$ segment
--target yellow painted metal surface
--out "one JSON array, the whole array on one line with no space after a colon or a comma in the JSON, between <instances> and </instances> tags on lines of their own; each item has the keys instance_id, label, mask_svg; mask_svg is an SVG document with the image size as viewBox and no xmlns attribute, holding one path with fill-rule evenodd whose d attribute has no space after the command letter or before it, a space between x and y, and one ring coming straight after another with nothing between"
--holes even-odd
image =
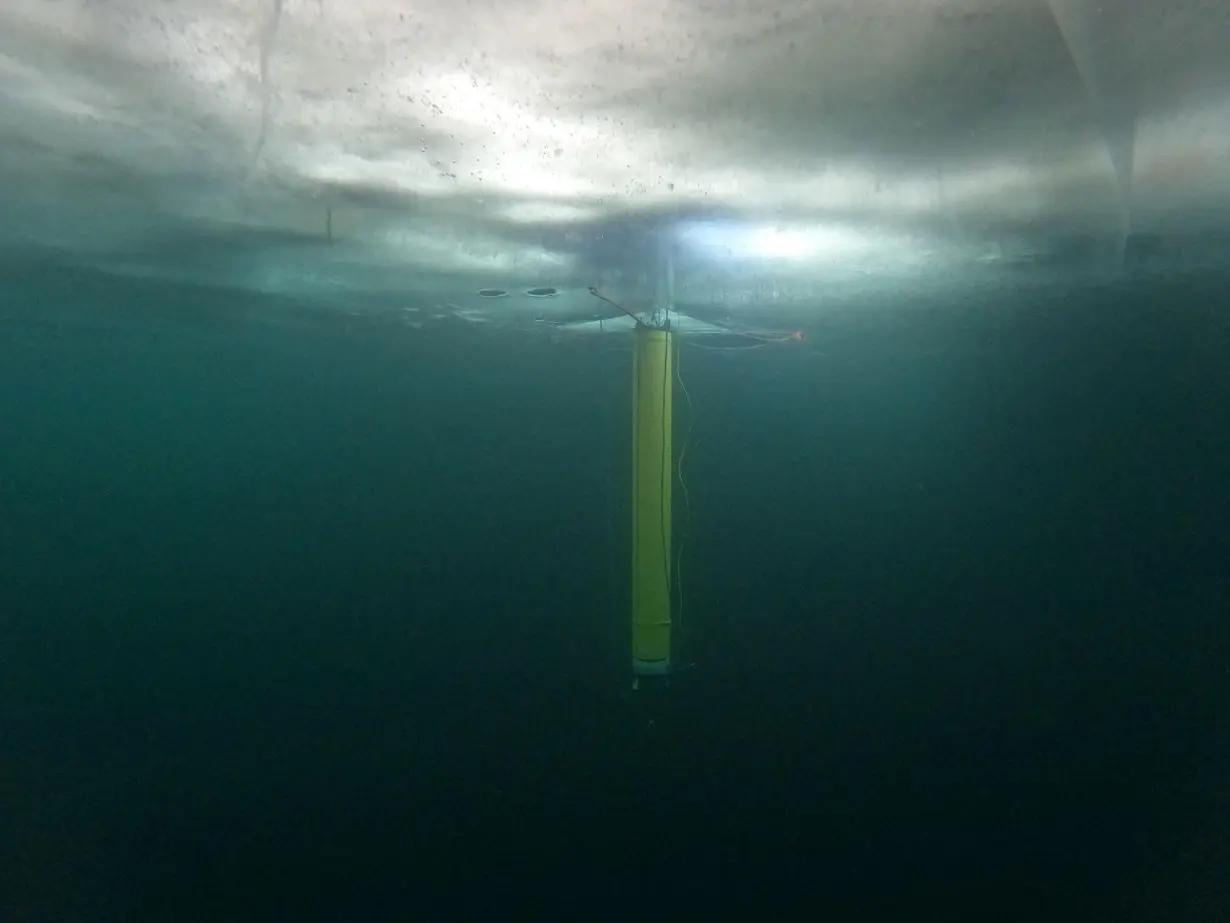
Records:
<instances>
[{"instance_id":1,"label":"yellow painted metal surface","mask_svg":"<svg viewBox=\"0 0 1230 923\"><path fill-rule=\"evenodd\" d=\"M671 547L672 445L671 436L672 384L672 344L669 332L641 327L635 332L633 399L632 570L632 668L637 675L668 673L671 655Z\"/></svg>"}]
</instances>

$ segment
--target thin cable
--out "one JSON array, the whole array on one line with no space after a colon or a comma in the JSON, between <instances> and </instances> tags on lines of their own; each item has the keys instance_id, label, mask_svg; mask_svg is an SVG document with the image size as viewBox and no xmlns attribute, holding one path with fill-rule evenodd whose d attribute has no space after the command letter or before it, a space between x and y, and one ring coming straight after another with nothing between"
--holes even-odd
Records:
<instances>
[{"instance_id":1,"label":"thin cable","mask_svg":"<svg viewBox=\"0 0 1230 923\"><path fill-rule=\"evenodd\" d=\"M700 349L715 352L727 352L748 351L763 348L773 344L766 342L760 342L745 346L732 346L728 347L712 346L704 344L689 342L687 345L692 348Z\"/></svg>"},{"instance_id":2,"label":"thin cable","mask_svg":"<svg viewBox=\"0 0 1230 923\"><path fill-rule=\"evenodd\" d=\"M802 339L802 333L797 331L792 333L767 335L744 331L712 321L704 321L710 326L736 336L759 341L766 344L771 343L785 342Z\"/></svg>"},{"instance_id":3,"label":"thin cable","mask_svg":"<svg viewBox=\"0 0 1230 923\"><path fill-rule=\"evenodd\" d=\"M643 326L643 322L636 314L609 298L601 294L596 286L588 286L589 293L600 300L614 307L634 320L638 326Z\"/></svg>"},{"instance_id":4,"label":"thin cable","mask_svg":"<svg viewBox=\"0 0 1230 923\"><path fill-rule=\"evenodd\" d=\"M800 339L801 335L786 334L769 336L741 331L736 330L732 328L724 328L736 335L761 342L765 344L784 342L788 342L792 340Z\"/></svg>"},{"instance_id":5,"label":"thin cable","mask_svg":"<svg viewBox=\"0 0 1230 923\"><path fill-rule=\"evenodd\" d=\"M694 406L681 374L680 352L677 346L675 360L676 378L687 402L688 410L688 427L680 453L676 469L676 475L683 492L684 502L684 525L676 555L676 564L674 573L678 600L678 619L680 632L684 633L684 598L681 561L685 544L690 532L691 519L690 498L686 482L683 475L683 465L690 442L694 421Z\"/></svg>"},{"instance_id":6,"label":"thin cable","mask_svg":"<svg viewBox=\"0 0 1230 923\"><path fill-rule=\"evenodd\" d=\"M670 459L667 451L670 433L670 419L668 415L668 407L670 399L670 335L667 329L666 336L663 370L662 405L660 413L662 430L660 464L660 471L666 474L670 469ZM671 548L670 535L666 523L668 508L666 503L660 501L665 498L659 497L660 521L660 530L663 547L663 564L669 600L672 582L671 567ZM670 616L668 611L668 621Z\"/></svg>"},{"instance_id":7,"label":"thin cable","mask_svg":"<svg viewBox=\"0 0 1230 923\"><path fill-rule=\"evenodd\" d=\"M689 342L685 344L692 348L704 350L711 352L737 352L757 350L772 345L778 341L760 342L744 346L733 346L725 347ZM814 349L811 354L823 357L827 357L827 353L822 352Z\"/></svg>"},{"instance_id":8,"label":"thin cable","mask_svg":"<svg viewBox=\"0 0 1230 923\"><path fill-rule=\"evenodd\" d=\"M611 624L615 626L618 622L619 603L618 578L616 559L617 551L617 527L618 503L615 490L614 463L615 453L611 452L606 470L607 516L608 588L611 610Z\"/></svg>"}]
</instances>

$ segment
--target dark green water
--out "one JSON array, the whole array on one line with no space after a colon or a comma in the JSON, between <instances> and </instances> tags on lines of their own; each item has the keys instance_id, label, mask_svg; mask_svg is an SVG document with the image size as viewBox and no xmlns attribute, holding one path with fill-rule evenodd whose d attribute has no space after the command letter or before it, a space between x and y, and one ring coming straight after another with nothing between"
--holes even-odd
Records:
<instances>
[{"instance_id":1,"label":"dark green water","mask_svg":"<svg viewBox=\"0 0 1230 923\"><path fill-rule=\"evenodd\" d=\"M629 359L612 341L579 347L464 328L421 332L200 291L8 264L0 329L0 921L473 920L497 917L640 919L1225 920L1230 852L1230 625L1230 286L1218 280L1051 293L973 309L884 304L818 321L804 346L726 355L684 349L682 370L696 410L685 470L691 503L683 586L692 671L634 696L628 688L624 565Z\"/></svg>"}]
</instances>

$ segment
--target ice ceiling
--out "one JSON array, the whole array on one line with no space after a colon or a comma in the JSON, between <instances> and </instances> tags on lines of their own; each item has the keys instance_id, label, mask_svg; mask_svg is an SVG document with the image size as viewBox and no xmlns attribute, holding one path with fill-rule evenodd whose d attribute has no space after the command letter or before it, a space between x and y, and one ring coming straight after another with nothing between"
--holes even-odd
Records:
<instances>
[{"instance_id":1,"label":"ice ceiling","mask_svg":"<svg viewBox=\"0 0 1230 923\"><path fill-rule=\"evenodd\" d=\"M678 302L778 313L883 293L1035 279L1104 278L1140 265L1156 267L1222 261L1230 225L1230 0L469 0L5 0L0 7L0 251L44 254L128 275L166 277L357 306L424 295L471 319L592 312L591 284L631 300L651 298L660 254L673 254Z\"/></svg>"}]
</instances>

